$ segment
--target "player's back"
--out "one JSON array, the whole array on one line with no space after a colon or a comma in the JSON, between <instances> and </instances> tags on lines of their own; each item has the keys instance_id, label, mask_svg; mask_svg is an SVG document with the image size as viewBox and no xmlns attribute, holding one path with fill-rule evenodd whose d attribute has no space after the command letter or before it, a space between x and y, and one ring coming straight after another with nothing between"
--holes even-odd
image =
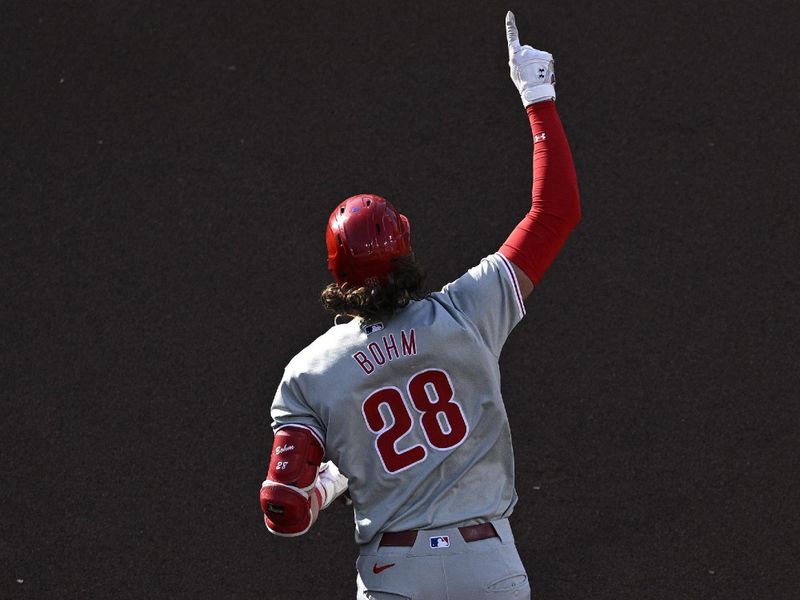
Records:
<instances>
[{"instance_id":1,"label":"player's back","mask_svg":"<svg viewBox=\"0 0 800 600\"><path fill-rule=\"evenodd\" d=\"M443 290L398 310L391 318L369 324L358 319L333 327L290 361L273 405L273 417L280 426L285 417L314 429L324 441L327 455L347 475L356 513L356 536L359 543L367 543L378 531L397 531L476 523L508 516L517 498L513 486L513 459L508 422L501 397L498 358L504 340L523 312L512 270L503 257L495 253Z\"/></svg>"}]
</instances>

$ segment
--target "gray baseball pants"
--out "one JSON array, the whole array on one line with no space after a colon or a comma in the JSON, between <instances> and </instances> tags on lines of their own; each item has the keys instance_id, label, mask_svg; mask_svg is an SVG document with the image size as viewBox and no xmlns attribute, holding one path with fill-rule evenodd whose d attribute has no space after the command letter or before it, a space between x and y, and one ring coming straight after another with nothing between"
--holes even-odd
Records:
<instances>
[{"instance_id":1,"label":"gray baseball pants","mask_svg":"<svg viewBox=\"0 0 800 600\"><path fill-rule=\"evenodd\" d=\"M518 554L508 518L491 522L498 536L470 542L464 540L457 527L431 530L420 530L413 545L408 547L380 546L381 534L368 544L362 545L357 562L357 600L530 600L531 593L527 575Z\"/></svg>"}]
</instances>

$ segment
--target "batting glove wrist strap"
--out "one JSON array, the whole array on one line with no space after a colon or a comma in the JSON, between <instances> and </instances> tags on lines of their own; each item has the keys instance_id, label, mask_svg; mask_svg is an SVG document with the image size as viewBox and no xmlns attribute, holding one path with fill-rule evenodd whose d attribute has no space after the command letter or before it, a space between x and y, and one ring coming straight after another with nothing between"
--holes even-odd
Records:
<instances>
[{"instance_id":1,"label":"batting glove wrist strap","mask_svg":"<svg viewBox=\"0 0 800 600\"><path fill-rule=\"evenodd\" d=\"M316 482L316 488L321 497L321 503L320 510L327 508L335 499L346 491L348 487L348 479L341 473L338 468L332 461L328 461L321 464L318 478Z\"/></svg>"}]
</instances>

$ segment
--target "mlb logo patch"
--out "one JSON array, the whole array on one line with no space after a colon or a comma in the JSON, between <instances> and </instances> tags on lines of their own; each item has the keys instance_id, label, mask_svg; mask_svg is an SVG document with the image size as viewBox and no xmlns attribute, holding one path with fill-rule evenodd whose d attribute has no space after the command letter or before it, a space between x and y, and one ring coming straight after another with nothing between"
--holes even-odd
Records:
<instances>
[{"instance_id":1,"label":"mlb logo patch","mask_svg":"<svg viewBox=\"0 0 800 600\"><path fill-rule=\"evenodd\" d=\"M449 536L435 536L429 538L430 548L450 548Z\"/></svg>"},{"instance_id":2,"label":"mlb logo patch","mask_svg":"<svg viewBox=\"0 0 800 600\"><path fill-rule=\"evenodd\" d=\"M384 326L382 322L376 322L378 323L367 324L361 327L367 335L383 330Z\"/></svg>"}]
</instances>

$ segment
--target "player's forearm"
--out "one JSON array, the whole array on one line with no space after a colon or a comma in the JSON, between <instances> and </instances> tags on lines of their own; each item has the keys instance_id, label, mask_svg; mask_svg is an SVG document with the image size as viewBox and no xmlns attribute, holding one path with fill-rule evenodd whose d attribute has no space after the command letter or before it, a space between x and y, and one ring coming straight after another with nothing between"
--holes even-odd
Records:
<instances>
[{"instance_id":1,"label":"player's forearm","mask_svg":"<svg viewBox=\"0 0 800 600\"><path fill-rule=\"evenodd\" d=\"M260 501L266 525L270 532L282 537L292 537L305 534L316 520L320 511L328 506L347 489L347 479L333 462L320 463L325 451L321 441L316 433L304 425L290 424L282 427L276 431L267 478L262 484L260 492Z\"/></svg>"},{"instance_id":2,"label":"player's forearm","mask_svg":"<svg viewBox=\"0 0 800 600\"><path fill-rule=\"evenodd\" d=\"M533 136L533 185L531 209L501 247L500 252L522 270L535 284L539 283L544 273L553 261L567 237L580 220L580 208L578 186L572 157L564 130L553 101L545 101L529 105L527 109Z\"/></svg>"}]
</instances>

